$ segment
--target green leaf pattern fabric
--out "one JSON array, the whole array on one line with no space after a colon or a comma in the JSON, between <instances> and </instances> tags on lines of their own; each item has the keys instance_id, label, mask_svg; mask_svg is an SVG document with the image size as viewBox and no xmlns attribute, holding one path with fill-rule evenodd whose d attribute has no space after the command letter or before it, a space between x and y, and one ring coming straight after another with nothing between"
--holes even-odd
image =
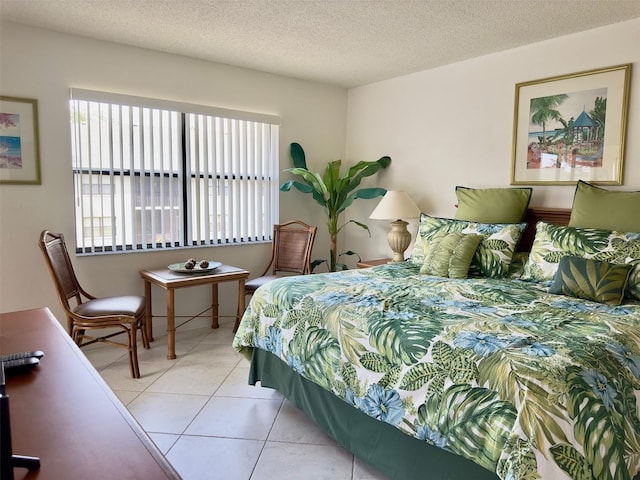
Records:
<instances>
[{"instance_id":1,"label":"green leaf pattern fabric","mask_svg":"<svg viewBox=\"0 0 640 480\"><path fill-rule=\"evenodd\" d=\"M585 259L579 257L565 256L559 261L559 266L550 289L550 293L561 294L612 305L620 305L624 297L630 271L633 267L628 264L612 264L608 262Z\"/></svg>"},{"instance_id":2,"label":"green leaf pattern fabric","mask_svg":"<svg viewBox=\"0 0 640 480\"><path fill-rule=\"evenodd\" d=\"M523 273L520 279L535 282L551 282L555 276L561 258L565 256L573 256L607 262L615 264L629 264L634 265L629 277L626 296L640 300L640 232L621 232L589 228L580 228L559 226L538 221L534 242Z\"/></svg>"},{"instance_id":3,"label":"green leaf pattern fabric","mask_svg":"<svg viewBox=\"0 0 640 480\"><path fill-rule=\"evenodd\" d=\"M391 425L410 436L476 462L506 480L559 479L631 479L640 471L640 302L629 300L617 307L549 293L546 285L503 278L448 279L419 273L420 266L408 261L360 270L282 278L260 288L251 299L232 345L247 356L254 347L270 351L300 374L372 417Z\"/></svg>"},{"instance_id":4,"label":"green leaf pattern fabric","mask_svg":"<svg viewBox=\"0 0 640 480\"><path fill-rule=\"evenodd\" d=\"M417 265L422 266L434 239L443 234L458 232L464 234L477 234L482 236L483 238L475 252L469 271L469 276L500 277L507 275L517 245L527 225L526 223L514 224L486 224L446 218L434 217L425 214L421 214L419 226L411 256L410 261Z\"/></svg>"}]
</instances>

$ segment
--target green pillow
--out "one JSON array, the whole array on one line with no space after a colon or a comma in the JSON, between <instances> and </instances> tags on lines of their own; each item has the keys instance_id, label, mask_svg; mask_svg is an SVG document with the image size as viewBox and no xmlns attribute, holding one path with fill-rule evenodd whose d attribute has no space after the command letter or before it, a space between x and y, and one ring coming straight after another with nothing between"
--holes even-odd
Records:
<instances>
[{"instance_id":1,"label":"green pillow","mask_svg":"<svg viewBox=\"0 0 640 480\"><path fill-rule=\"evenodd\" d=\"M525 217L532 193L532 188L528 187L520 188L498 188L476 189L457 186L456 193L458 204L454 219L485 223L501 223L505 224L521 222Z\"/></svg>"},{"instance_id":2,"label":"green pillow","mask_svg":"<svg viewBox=\"0 0 640 480\"><path fill-rule=\"evenodd\" d=\"M444 277L461 279L467 277L470 265L476 250L483 238L480 234L464 234L459 232L447 233L441 232L433 237L428 252L425 257L420 273Z\"/></svg>"},{"instance_id":3,"label":"green pillow","mask_svg":"<svg viewBox=\"0 0 640 480\"><path fill-rule=\"evenodd\" d=\"M629 276L633 266L629 264L614 264L604 261L599 261L571 256L565 256L560 260L558 269L553 282L549 290L550 293L565 295L593 301L610 305L620 305L624 297Z\"/></svg>"},{"instance_id":4,"label":"green pillow","mask_svg":"<svg viewBox=\"0 0 640 480\"><path fill-rule=\"evenodd\" d=\"M469 271L469 276L502 277L507 274L517 245L527 225L526 223L514 224L485 224L446 218L432 217L422 213L410 260L417 266L422 267L433 237L442 232L446 233L457 232L468 234L480 234L483 238L474 255Z\"/></svg>"},{"instance_id":5,"label":"green pillow","mask_svg":"<svg viewBox=\"0 0 640 480\"><path fill-rule=\"evenodd\" d=\"M640 300L640 233L628 232L629 233L589 228L579 228L560 226L538 221L534 242L522 275L520 279L537 282L549 282L553 280L562 257L567 256L574 256L618 264L630 264L633 269L629 278L627 296Z\"/></svg>"},{"instance_id":6,"label":"green pillow","mask_svg":"<svg viewBox=\"0 0 640 480\"><path fill-rule=\"evenodd\" d=\"M611 191L596 187L584 181L578 181L575 192L569 226L580 228L594 228L627 232L640 232L640 192L618 191Z\"/></svg>"}]
</instances>

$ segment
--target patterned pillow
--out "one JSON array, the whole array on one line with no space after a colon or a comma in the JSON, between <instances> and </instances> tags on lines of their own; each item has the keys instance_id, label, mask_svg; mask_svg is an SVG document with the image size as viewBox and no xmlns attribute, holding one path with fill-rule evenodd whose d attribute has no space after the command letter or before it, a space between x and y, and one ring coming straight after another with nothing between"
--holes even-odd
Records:
<instances>
[{"instance_id":1,"label":"patterned pillow","mask_svg":"<svg viewBox=\"0 0 640 480\"><path fill-rule=\"evenodd\" d=\"M522 275L529 256L529 252L515 252L508 270L507 277L511 279L519 279Z\"/></svg>"},{"instance_id":2,"label":"patterned pillow","mask_svg":"<svg viewBox=\"0 0 640 480\"><path fill-rule=\"evenodd\" d=\"M424 262L425 257L432 239L438 233L445 233L458 232L466 234L480 234L483 238L474 255L469 271L469 276L502 277L507 274L516 247L526 227L526 223L514 224L486 224L454 219L433 217L422 213L410 261L421 267Z\"/></svg>"},{"instance_id":3,"label":"patterned pillow","mask_svg":"<svg viewBox=\"0 0 640 480\"><path fill-rule=\"evenodd\" d=\"M630 264L634 266L629 279L627 290L627 295L640 300L640 233L626 233L599 229L567 227L538 222L536 226L536 234L530 254L521 279L536 282L549 282L553 280L561 258L568 255L608 262L615 264Z\"/></svg>"},{"instance_id":4,"label":"patterned pillow","mask_svg":"<svg viewBox=\"0 0 640 480\"><path fill-rule=\"evenodd\" d=\"M614 264L607 262L571 256L564 256L560 261L554 280L549 290L550 293L566 295L615 306L620 305L624 297L630 272L634 267L630 264Z\"/></svg>"},{"instance_id":5,"label":"patterned pillow","mask_svg":"<svg viewBox=\"0 0 640 480\"><path fill-rule=\"evenodd\" d=\"M467 278L470 265L476 250L483 238L480 234L465 234L458 232L448 233L440 232L433 237L419 273L451 278Z\"/></svg>"}]
</instances>

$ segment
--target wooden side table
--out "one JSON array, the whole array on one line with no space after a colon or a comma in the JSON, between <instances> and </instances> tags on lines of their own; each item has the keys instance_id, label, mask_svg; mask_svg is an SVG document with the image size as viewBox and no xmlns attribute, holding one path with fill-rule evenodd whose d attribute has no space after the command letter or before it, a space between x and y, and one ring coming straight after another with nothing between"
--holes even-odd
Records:
<instances>
[{"instance_id":1,"label":"wooden side table","mask_svg":"<svg viewBox=\"0 0 640 480\"><path fill-rule=\"evenodd\" d=\"M386 264L390 262L392 258L380 258L382 259L366 260L361 260L361 261L357 263L357 267L360 268L367 268L380 265Z\"/></svg>"},{"instance_id":2,"label":"wooden side table","mask_svg":"<svg viewBox=\"0 0 640 480\"><path fill-rule=\"evenodd\" d=\"M165 290L167 299L167 359L175 359L175 332L176 328L175 320L174 289L210 284L212 288L212 301L211 305L212 317L212 328L218 328L218 283L233 281L238 281L238 303L234 331L236 331L245 308L244 284L250 273L249 271L228 265L222 265L210 273L199 274L177 273L167 268L141 270L140 275L145 283L146 317L146 327L149 339L152 340L152 304L151 285L153 284Z\"/></svg>"}]
</instances>

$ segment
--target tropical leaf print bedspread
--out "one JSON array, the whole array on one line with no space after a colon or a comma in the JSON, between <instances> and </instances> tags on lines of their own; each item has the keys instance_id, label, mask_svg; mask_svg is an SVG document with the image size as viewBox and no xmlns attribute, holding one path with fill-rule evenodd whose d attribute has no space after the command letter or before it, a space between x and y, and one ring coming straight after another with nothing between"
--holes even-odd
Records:
<instances>
[{"instance_id":1,"label":"tropical leaf print bedspread","mask_svg":"<svg viewBox=\"0 0 640 480\"><path fill-rule=\"evenodd\" d=\"M547 293L546 286L517 280L477 279L453 280L419 274L418 268L407 262L366 269L279 279L261 288L252 298L234 340L234 348L249 355L253 347L270 351L287 363L292 369L374 418L393 425L406 434L469 459L494 472L502 479L631 479L640 469L640 302L615 307Z\"/></svg>"}]
</instances>

